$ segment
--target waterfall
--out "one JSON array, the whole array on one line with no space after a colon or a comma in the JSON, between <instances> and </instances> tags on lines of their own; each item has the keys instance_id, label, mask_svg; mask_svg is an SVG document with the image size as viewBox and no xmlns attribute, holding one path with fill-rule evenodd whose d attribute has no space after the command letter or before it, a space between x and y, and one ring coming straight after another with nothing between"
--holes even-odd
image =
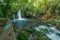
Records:
<instances>
[{"instance_id":1,"label":"waterfall","mask_svg":"<svg viewBox=\"0 0 60 40\"><path fill-rule=\"evenodd\" d=\"M20 19L22 19L21 16L21 10L19 10L18 13L18 19L22 20Z\"/></svg>"},{"instance_id":2,"label":"waterfall","mask_svg":"<svg viewBox=\"0 0 60 40\"><path fill-rule=\"evenodd\" d=\"M28 20L26 19L21 17L21 10L18 10L17 15L18 19L14 18L17 16L14 14L13 13L14 20L11 21L13 21L24 20Z\"/></svg>"},{"instance_id":3,"label":"waterfall","mask_svg":"<svg viewBox=\"0 0 60 40\"><path fill-rule=\"evenodd\" d=\"M18 13L18 19L16 20L26 20L28 19L22 18L21 14L21 10L18 10L17 15Z\"/></svg>"}]
</instances>

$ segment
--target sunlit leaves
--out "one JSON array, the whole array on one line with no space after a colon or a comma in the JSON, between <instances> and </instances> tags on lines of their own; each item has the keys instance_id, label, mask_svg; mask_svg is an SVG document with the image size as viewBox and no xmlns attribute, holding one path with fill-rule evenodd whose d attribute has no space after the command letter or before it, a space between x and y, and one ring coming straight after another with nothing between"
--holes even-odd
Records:
<instances>
[{"instance_id":1,"label":"sunlit leaves","mask_svg":"<svg viewBox=\"0 0 60 40\"><path fill-rule=\"evenodd\" d=\"M19 8L19 4L17 3L10 3L9 6L10 6L10 10L14 12L15 11Z\"/></svg>"},{"instance_id":2,"label":"sunlit leaves","mask_svg":"<svg viewBox=\"0 0 60 40\"><path fill-rule=\"evenodd\" d=\"M52 10L52 14L53 12L55 15L55 13L59 14L60 12L59 13L60 7L59 0L4 0L4 3L0 3L0 9L3 10L5 9L3 8L7 8L8 9L7 12L9 15L11 13L12 15L12 13L17 11L17 10L21 9L22 13L24 14L36 14L34 15L39 14L40 14L45 11L47 11L46 12L50 10L48 9ZM8 7L6 7L7 5L8 3ZM56 5L57 5L57 6L56 7ZM6 12L6 9L5 10ZM46 9L47 10L45 10L45 9ZM29 12L30 13L28 13L28 12Z\"/></svg>"},{"instance_id":3,"label":"sunlit leaves","mask_svg":"<svg viewBox=\"0 0 60 40\"><path fill-rule=\"evenodd\" d=\"M54 22L60 22L60 18L58 17L57 16L54 20L56 21Z\"/></svg>"}]
</instances>

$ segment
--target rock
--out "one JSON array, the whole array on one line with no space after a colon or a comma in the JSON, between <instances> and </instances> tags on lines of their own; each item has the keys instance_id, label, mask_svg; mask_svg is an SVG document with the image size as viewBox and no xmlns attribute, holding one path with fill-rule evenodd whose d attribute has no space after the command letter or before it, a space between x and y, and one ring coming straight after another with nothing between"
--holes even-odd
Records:
<instances>
[{"instance_id":1,"label":"rock","mask_svg":"<svg viewBox=\"0 0 60 40\"><path fill-rule=\"evenodd\" d=\"M28 40L33 40L33 37L31 33L28 38Z\"/></svg>"}]
</instances>

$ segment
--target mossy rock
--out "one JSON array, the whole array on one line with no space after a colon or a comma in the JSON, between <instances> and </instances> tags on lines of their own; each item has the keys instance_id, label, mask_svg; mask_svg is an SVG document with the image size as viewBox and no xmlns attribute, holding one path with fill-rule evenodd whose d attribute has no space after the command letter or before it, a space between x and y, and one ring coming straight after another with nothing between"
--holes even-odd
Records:
<instances>
[{"instance_id":1,"label":"mossy rock","mask_svg":"<svg viewBox=\"0 0 60 40\"><path fill-rule=\"evenodd\" d=\"M48 32L48 29L47 28L44 28L40 29L40 30L46 33Z\"/></svg>"},{"instance_id":2,"label":"mossy rock","mask_svg":"<svg viewBox=\"0 0 60 40\"><path fill-rule=\"evenodd\" d=\"M60 35L59 33L56 33L59 37Z\"/></svg>"},{"instance_id":3,"label":"mossy rock","mask_svg":"<svg viewBox=\"0 0 60 40\"><path fill-rule=\"evenodd\" d=\"M60 23L56 23L56 29L60 30Z\"/></svg>"}]
</instances>

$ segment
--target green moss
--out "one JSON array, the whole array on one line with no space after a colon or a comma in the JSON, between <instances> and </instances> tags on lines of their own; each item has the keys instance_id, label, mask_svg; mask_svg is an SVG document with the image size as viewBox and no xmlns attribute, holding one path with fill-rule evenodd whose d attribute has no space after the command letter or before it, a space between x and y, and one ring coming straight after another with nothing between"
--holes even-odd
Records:
<instances>
[{"instance_id":1,"label":"green moss","mask_svg":"<svg viewBox=\"0 0 60 40\"><path fill-rule=\"evenodd\" d=\"M27 40L28 38L28 33L29 32L23 31L19 33L18 36L18 40Z\"/></svg>"},{"instance_id":2,"label":"green moss","mask_svg":"<svg viewBox=\"0 0 60 40\"><path fill-rule=\"evenodd\" d=\"M37 40L44 40L44 36L43 33L39 32L37 35Z\"/></svg>"},{"instance_id":3,"label":"green moss","mask_svg":"<svg viewBox=\"0 0 60 40\"><path fill-rule=\"evenodd\" d=\"M35 39L40 40L51 40L51 39L47 37L44 33L40 32L37 32L37 38Z\"/></svg>"},{"instance_id":4,"label":"green moss","mask_svg":"<svg viewBox=\"0 0 60 40\"><path fill-rule=\"evenodd\" d=\"M39 29L45 32L48 32L48 29L46 28L41 28L43 29Z\"/></svg>"},{"instance_id":5,"label":"green moss","mask_svg":"<svg viewBox=\"0 0 60 40\"><path fill-rule=\"evenodd\" d=\"M41 32L39 32L34 29L28 29L22 28L24 29L21 29L18 35L18 40L28 40L29 35L32 34L34 38L35 37L37 37L33 39L38 40L49 40L48 36L47 38L46 35ZM45 38L44 39L44 37L45 37Z\"/></svg>"},{"instance_id":6,"label":"green moss","mask_svg":"<svg viewBox=\"0 0 60 40\"><path fill-rule=\"evenodd\" d=\"M56 27L59 31L60 29L60 23L56 23Z\"/></svg>"},{"instance_id":7,"label":"green moss","mask_svg":"<svg viewBox=\"0 0 60 40\"><path fill-rule=\"evenodd\" d=\"M59 33L56 33L59 37L60 35Z\"/></svg>"}]
</instances>

